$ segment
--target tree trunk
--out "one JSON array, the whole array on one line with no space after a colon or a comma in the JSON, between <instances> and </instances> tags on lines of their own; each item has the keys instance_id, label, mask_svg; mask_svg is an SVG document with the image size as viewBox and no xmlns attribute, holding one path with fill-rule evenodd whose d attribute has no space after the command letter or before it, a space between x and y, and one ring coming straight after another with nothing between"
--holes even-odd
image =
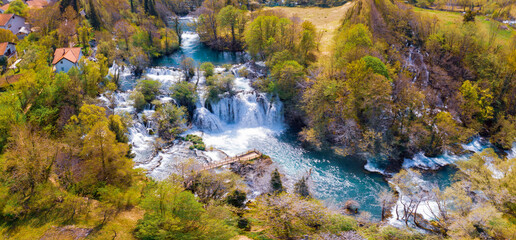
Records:
<instances>
[{"instance_id":1,"label":"tree trunk","mask_svg":"<svg viewBox=\"0 0 516 240\"><path fill-rule=\"evenodd\" d=\"M231 25L232 39L232 50L235 50L236 40L235 36L235 32L234 25Z\"/></svg>"}]
</instances>

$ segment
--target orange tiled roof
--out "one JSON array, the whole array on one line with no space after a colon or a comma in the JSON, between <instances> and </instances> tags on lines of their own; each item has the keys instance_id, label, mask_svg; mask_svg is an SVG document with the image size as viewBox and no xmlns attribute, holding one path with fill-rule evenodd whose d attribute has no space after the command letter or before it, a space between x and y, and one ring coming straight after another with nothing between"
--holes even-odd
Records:
<instances>
[{"instance_id":1,"label":"orange tiled roof","mask_svg":"<svg viewBox=\"0 0 516 240\"><path fill-rule=\"evenodd\" d=\"M1 5L0 9L4 11L5 13L8 9L10 4L6 4L2 6Z\"/></svg>"},{"instance_id":2,"label":"orange tiled roof","mask_svg":"<svg viewBox=\"0 0 516 240\"><path fill-rule=\"evenodd\" d=\"M52 63L54 65L56 64L63 59L66 59L72 62L72 63L76 63L78 62L81 51L81 48L58 48L57 50L56 48L54 55L54 59Z\"/></svg>"},{"instance_id":3,"label":"orange tiled roof","mask_svg":"<svg viewBox=\"0 0 516 240\"><path fill-rule=\"evenodd\" d=\"M14 14L0 14L0 26L3 26L7 24L9 20L13 17Z\"/></svg>"},{"instance_id":4,"label":"orange tiled roof","mask_svg":"<svg viewBox=\"0 0 516 240\"><path fill-rule=\"evenodd\" d=\"M26 2L30 9L31 8L42 8L48 5L48 2L45 0L31 0Z\"/></svg>"},{"instance_id":5,"label":"orange tiled roof","mask_svg":"<svg viewBox=\"0 0 516 240\"><path fill-rule=\"evenodd\" d=\"M5 52L9 43L10 42L3 42L1 43L0 44L0 55L3 55Z\"/></svg>"}]
</instances>

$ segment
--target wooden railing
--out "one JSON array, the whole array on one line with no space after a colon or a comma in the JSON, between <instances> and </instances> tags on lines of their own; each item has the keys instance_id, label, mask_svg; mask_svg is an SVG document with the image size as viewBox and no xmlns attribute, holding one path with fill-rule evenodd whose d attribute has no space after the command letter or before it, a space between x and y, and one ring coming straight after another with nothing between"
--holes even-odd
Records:
<instances>
[{"instance_id":1,"label":"wooden railing","mask_svg":"<svg viewBox=\"0 0 516 240\"><path fill-rule=\"evenodd\" d=\"M200 171L203 171L212 169L224 166L235 162L242 161L247 161L252 160L258 158L263 155L262 154L262 153L255 149L253 149L246 152L237 155L233 157L229 157L222 161L209 164L205 165Z\"/></svg>"}]
</instances>

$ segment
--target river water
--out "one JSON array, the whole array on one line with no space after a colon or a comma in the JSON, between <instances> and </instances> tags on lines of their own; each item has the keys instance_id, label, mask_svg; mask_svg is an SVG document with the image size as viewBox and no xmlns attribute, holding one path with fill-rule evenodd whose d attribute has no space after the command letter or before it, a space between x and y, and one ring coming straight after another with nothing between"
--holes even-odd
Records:
<instances>
[{"instance_id":1,"label":"river water","mask_svg":"<svg viewBox=\"0 0 516 240\"><path fill-rule=\"evenodd\" d=\"M158 66L179 66L181 62L184 58L192 58L198 63L211 62L215 65L230 64L234 64L248 60L248 55L242 52L237 53L233 52L225 52L213 50L205 45L200 43L199 35L194 30L192 26L193 18L185 17L180 20L183 31L181 38L182 42L180 49L169 56L164 56L153 61L153 65Z\"/></svg>"},{"instance_id":2,"label":"river water","mask_svg":"<svg viewBox=\"0 0 516 240\"><path fill-rule=\"evenodd\" d=\"M202 136L207 146L219 149L231 156L252 149L257 149L269 156L277 164L287 186L292 186L294 182L307 172L311 172L311 191L316 197L329 202L342 203L350 199L359 202L361 210L370 212L375 220L380 218L381 209L377 201L377 193L389 186L382 175L382 171L372 160L368 161L359 158L342 157L329 152L313 152L303 149L297 139L296 133L289 130L283 119L283 104L276 97L257 92L250 86L250 80L238 75L238 70L245 67L246 54L240 54L212 51L199 42L199 37L189 29L182 35L183 44L180 50L174 54L154 61L154 66L146 71L146 77L160 81L162 85L162 95L158 97L162 102L171 102L169 86L183 79L183 74L175 68L184 57L191 57L198 62L210 61L217 65L230 64L234 65L231 71L237 76L234 89L237 93L231 96L227 95L217 102L210 103L210 110L205 106L203 85L204 79L201 78L199 92L200 100L194 115L193 128L187 132ZM129 96L137 81L127 69L121 73L122 92L113 94L114 112L119 113L127 112L134 116L135 123L130 129L130 142L133 146L136 166L147 169L149 175L157 179L164 179L171 173L170 166L179 159L191 155L175 148L155 152L154 143L157 137L147 130L153 127L152 122L144 121L144 116L151 116L154 111L151 106L142 113L136 114ZM437 158L428 158L421 154L411 159L406 159L404 167L416 167L441 170L426 173L423 178L427 181L439 181L441 186L447 185L451 176L456 170L452 167L441 167L462 158L445 154ZM480 151L488 146L479 138L464 147L474 151ZM213 152L200 153L211 162L221 159ZM217 72L223 72L223 68L217 68ZM184 19L185 23L192 19ZM118 67L114 66L111 71Z\"/></svg>"}]
</instances>

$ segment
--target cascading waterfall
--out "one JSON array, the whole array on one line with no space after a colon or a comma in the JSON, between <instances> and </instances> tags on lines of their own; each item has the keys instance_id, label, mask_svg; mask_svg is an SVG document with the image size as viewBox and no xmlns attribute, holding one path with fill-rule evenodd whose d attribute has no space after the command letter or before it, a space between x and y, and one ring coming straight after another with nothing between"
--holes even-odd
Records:
<instances>
[{"instance_id":1,"label":"cascading waterfall","mask_svg":"<svg viewBox=\"0 0 516 240\"><path fill-rule=\"evenodd\" d=\"M210 101L209 106L210 110L202 105L197 108L194 115L194 125L200 130L204 130L214 132L220 132L228 125L236 127L257 127L261 126L274 127L283 124L282 103L277 97L272 97L262 93L253 91L249 92L240 92L232 96L228 94L214 103Z\"/></svg>"},{"instance_id":2,"label":"cascading waterfall","mask_svg":"<svg viewBox=\"0 0 516 240\"><path fill-rule=\"evenodd\" d=\"M283 105L279 98L268 94L255 91L251 86L250 80L244 76L240 76L241 71L245 71L248 76L260 76L262 75L254 70L250 63L234 66L230 71L235 77L233 90L234 94L227 93L220 96L220 99L209 102L205 104L205 89L202 85L205 79L201 79L199 89L199 94L200 98L197 104L197 108L194 114L193 123L198 130L213 132L220 132L228 128L271 127L269 128L283 129ZM217 68L215 72L220 73L226 70L222 68Z\"/></svg>"},{"instance_id":3,"label":"cascading waterfall","mask_svg":"<svg viewBox=\"0 0 516 240\"><path fill-rule=\"evenodd\" d=\"M378 219L381 211L377 201L377 195L380 190L388 187L382 175L363 171L364 164L360 159L340 157L330 152L308 152L301 147L295 134L285 130L283 115L283 105L277 97L255 91L250 80L264 75L265 63L246 63L232 67L230 71L235 77L232 94L228 93L220 96L220 100L206 103L206 92L205 80L201 75L197 89L199 96L193 119L193 128L186 133L201 135L208 149L212 147L223 151L230 156L254 148L270 156L285 176L285 184L290 186L301 175L310 172L314 184L313 195L319 198L339 203L353 198L362 206L361 210L370 212ZM226 157L218 151L205 151L189 150L187 145L178 140L172 145L156 148L158 135L150 131L155 127L151 116L155 111L150 105L141 113L136 113L130 96L137 83L136 78L131 73L131 68L118 66L114 64L109 73L118 73L120 86L120 91L104 95L98 98L118 114L127 114L132 117L133 123L129 129L129 143L132 144L135 166L144 168L151 177L160 180L165 178L173 172L174 164L192 158L202 161L218 161ZM182 36L182 45L179 51L154 63L165 67L155 67L146 69L145 77L159 81L163 84L158 99L162 102L174 102L170 97L170 86L185 79L183 74L179 69L168 66L177 66L186 57L191 57L198 62L210 61L219 66L223 64L241 62L239 56L235 57L230 53L215 52L202 45L197 34L187 29ZM409 53L406 66L425 82L430 79L422 54L412 47ZM439 158L416 158L406 160L405 167L416 167L433 169L454 161L453 156L444 155ZM479 140L462 147L475 152L482 150L484 146ZM444 173L434 178L441 180L450 178L445 171L434 171ZM225 68L217 67L215 73L227 72ZM516 145L509 154L516 156ZM183 18L185 22L192 21L188 18Z\"/></svg>"},{"instance_id":4,"label":"cascading waterfall","mask_svg":"<svg viewBox=\"0 0 516 240\"><path fill-rule=\"evenodd\" d=\"M224 122L228 124L233 124L244 127L271 126L282 123L282 103L275 97L272 98L263 93L259 93L252 91L254 92L242 92L235 95L222 98L216 103L210 103L210 107L215 115Z\"/></svg>"},{"instance_id":5,"label":"cascading waterfall","mask_svg":"<svg viewBox=\"0 0 516 240\"><path fill-rule=\"evenodd\" d=\"M409 49L408 56L406 60L406 65L409 71L413 73L414 73L413 82L416 82L420 77L419 81L420 79L422 86L428 86L429 84L430 77L430 73L426 64L424 60L424 57L419 48L413 47L415 46L410 46Z\"/></svg>"}]
</instances>

